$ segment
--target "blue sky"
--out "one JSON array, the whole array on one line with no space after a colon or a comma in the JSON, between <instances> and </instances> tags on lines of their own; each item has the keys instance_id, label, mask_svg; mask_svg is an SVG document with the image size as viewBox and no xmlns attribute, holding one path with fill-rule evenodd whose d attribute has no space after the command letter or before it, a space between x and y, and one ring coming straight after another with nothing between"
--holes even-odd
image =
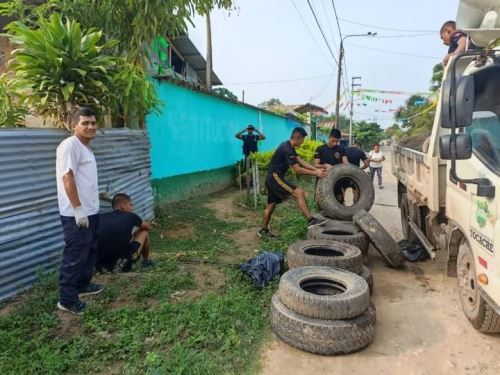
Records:
<instances>
[{"instance_id":1,"label":"blue sky","mask_svg":"<svg viewBox=\"0 0 500 375\"><path fill-rule=\"evenodd\" d=\"M335 101L336 65L322 37L306 0L237 0L238 9L232 12L216 11L212 14L212 24L214 59L214 69L224 84L240 98L245 89L245 102L256 104L275 96L288 105L310 102L327 107ZM390 0L335 0L342 35L365 33L369 31L378 32L378 37L349 38L345 43L346 62L349 82L352 76L361 76L362 88L408 92L424 92L428 90L432 67L441 60L446 52L437 32L444 21L455 18L459 0L420 0L415 2ZM383 125L390 124L392 115L389 111L404 102L405 96L380 94L373 94L380 99L391 100L390 104L367 103L363 101L356 103L354 110L356 119L376 119ZM339 35L331 0L310 0L335 56L338 60ZM205 20L198 16L189 30L190 36L201 52L205 55ZM307 80L280 82L269 82L295 79L312 78ZM414 30L410 32L387 30L379 28ZM405 55L399 55L379 50L394 51ZM358 25L351 22L376 26L381 28ZM417 36L399 37L416 34L427 34Z\"/></svg>"}]
</instances>

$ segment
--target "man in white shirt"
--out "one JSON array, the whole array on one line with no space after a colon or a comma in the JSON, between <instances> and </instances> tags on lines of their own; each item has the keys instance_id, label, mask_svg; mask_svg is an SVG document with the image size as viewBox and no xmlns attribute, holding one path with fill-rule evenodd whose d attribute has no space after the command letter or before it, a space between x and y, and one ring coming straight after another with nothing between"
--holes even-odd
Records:
<instances>
[{"instance_id":1,"label":"man in white shirt","mask_svg":"<svg viewBox=\"0 0 500 375\"><path fill-rule=\"evenodd\" d=\"M79 299L80 296L100 293L103 289L103 285L91 283L97 252L97 240L99 225L99 201L96 160L90 146L92 140L96 135L96 118L95 113L91 108L79 107L71 117L71 126L75 134L61 142L57 149L56 164L56 172L59 210L64 233L65 246L59 275L60 295L57 306L60 310L67 311L77 314L82 314L87 305Z\"/></svg>"},{"instance_id":2,"label":"man in white shirt","mask_svg":"<svg viewBox=\"0 0 500 375\"><path fill-rule=\"evenodd\" d=\"M383 189L382 176L383 161L385 161L385 157L383 153L380 148L380 144L373 145L373 150L370 151L368 159L370 163L370 174L372 181L376 173L377 176L379 189Z\"/></svg>"}]
</instances>

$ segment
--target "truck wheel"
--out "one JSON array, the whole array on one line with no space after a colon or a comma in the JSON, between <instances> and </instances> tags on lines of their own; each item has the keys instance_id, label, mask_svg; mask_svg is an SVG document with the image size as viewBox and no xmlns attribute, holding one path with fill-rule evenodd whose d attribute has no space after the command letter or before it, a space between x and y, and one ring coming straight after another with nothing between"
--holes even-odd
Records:
<instances>
[{"instance_id":1,"label":"truck wheel","mask_svg":"<svg viewBox=\"0 0 500 375\"><path fill-rule=\"evenodd\" d=\"M327 223L323 224L323 226L327 226L342 225L347 224L345 225L353 224L352 220L340 220L331 218L325 215L324 212L320 211L313 214L311 216L320 220L328 220Z\"/></svg>"},{"instance_id":2,"label":"truck wheel","mask_svg":"<svg viewBox=\"0 0 500 375\"><path fill-rule=\"evenodd\" d=\"M321 226L314 226L308 229L307 234L307 239L316 240L323 240L340 242L350 244L360 249L364 256L367 255L369 244L368 238L364 232L354 223L345 221L347 222L337 222L331 226L328 223Z\"/></svg>"},{"instance_id":3,"label":"truck wheel","mask_svg":"<svg viewBox=\"0 0 500 375\"><path fill-rule=\"evenodd\" d=\"M274 331L278 338L290 345L301 350L317 354L326 355L345 354L357 351L365 347L371 343L374 337L375 329L375 308L372 303L367 310L357 317L351 319L341 320L328 320L316 319L302 316L287 308L280 300L278 293L272 296L271 311L271 323Z\"/></svg>"},{"instance_id":4,"label":"truck wheel","mask_svg":"<svg viewBox=\"0 0 500 375\"><path fill-rule=\"evenodd\" d=\"M391 267L397 268L403 265L405 260L398 245L388 232L384 228L372 215L367 212L362 210L357 213L354 217L355 222L366 234L377 250Z\"/></svg>"},{"instance_id":5,"label":"truck wheel","mask_svg":"<svg viewBox=\"0 0 500 375\"><path fill-rule=\"evenodd\" d=\"M369 176L359 168L349 165L337 165L330 169L327 178L319 180L316 187L316 198L318 206L321 208L326 216L343 220L352 220L353 215L360 210L370 210L373 204L375 196L373 184ZM359 199L350 206L345 205L337 199L334 192L336 185L340 182L350 182L354 189L358 191Z\"/></svg>"},{"instance_id":6,"label":"truck wheel","mask_svg":"<svg viewBox=\"0 0 500 375\"><path fill-rule=\"evenodd\" d=\"M464 241L460 246L457 261L457 275L459 294L464 313L474 328L483 333L500 333L500 317L487 303L481 296L478 287L474 259L472 252L467 242Z\"/></svg>"},{"instance_id":7,"label":"truck wheel","mask_svg":"<svg viewBox=\"0 0 500 375\"><path fill-rule=\"evenodd\" d=\"M360 250L356 247L349 244L339 242L319 240L308 240L296 242L288 248L287 257L288 264L290 269L306 266L325 266L343 269L357 274L361 274L363 263L363 256Z\"/></svg>"},{"instance_id":8,"label":"truck wheel","mask_svg":"<svg viewBox=\"0 0 500 375\"><path fill-rule=\"evenodd\" d=\"M364 279L354 273L339 269L328 267L320 267L308 266L293 269L287 272L281 277L279 285L279 298L286 307L299 314L308 317L320 319L346 319L355 317L366 311L370 303L370 296L368 286Z\"/></svg>"}]
</instances>

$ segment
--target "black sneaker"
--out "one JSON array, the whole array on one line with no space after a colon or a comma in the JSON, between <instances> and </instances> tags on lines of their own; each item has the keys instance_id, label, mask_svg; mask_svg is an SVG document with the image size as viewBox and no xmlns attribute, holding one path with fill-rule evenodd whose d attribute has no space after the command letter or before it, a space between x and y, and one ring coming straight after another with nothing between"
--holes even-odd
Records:
<instances>
[{"instance_id":1,"label":"black sneaker","mask_svg":"<svg viewBox=\"0 0 500 375\"><path fill-rule=\"evenodd\" d=\"M314 226L320 226L328 222L328 219L317 219L319 218L312 217L308 222L308 228L310 228Z\"/></svg>"},{"instance_id":2,"label":"black sneaker","mask_svg":"<svg viewBox=\"0 0 500 375\"><path fill-rule=\"evenodd\" d=\"M79 297L87 295L94 295L98 294L104 290L104 286L103 284L89 283L86 287L79 291L78 296L79 294Z\"/></svg>"},{"instance_id":3,"label":"black sneaker","mask_svg":"<svg viewBox=\"0 0 500 375\"><path fill-rule=\"evenodd\" d=\"M81 301L77 301L77 302L70 306L61 304L59 301L57 304L57 308L62 311L70 312L76 315L82 315L86 309L86 303L85 303Z\"/></svg>"},{"instance_id":4,"label":"black sneaker","mask_svg":"<svg viewBox=\"0 0 500 375\"><path fill-rule=\"evenodd\" d=\"M155 266L155 264L152 260L148 259L143 259L141 263L141 266L144 268L151 268Z\"/></svg>"},{"instance_id":5,"label":"black sneaker","mask_svg":"<svg viewBox=\"0 0 500 375\"><path fill-rule=\"evenodd\" d=\"M261 228L257 233L258 237L263 238L273 238L276 236L270 232L269 228Z\"/></svg>"}]
</instances>

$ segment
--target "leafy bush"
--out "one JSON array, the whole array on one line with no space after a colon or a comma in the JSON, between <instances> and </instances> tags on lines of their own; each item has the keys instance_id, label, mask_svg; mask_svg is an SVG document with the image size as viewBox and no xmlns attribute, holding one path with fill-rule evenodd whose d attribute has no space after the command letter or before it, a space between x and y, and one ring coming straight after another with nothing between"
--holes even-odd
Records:
<instances>
[{"instance_id":1,"label":"leafy bush","mask_svg":"<svg viewBox=\"0 0 500 375\"><path fill-rule=\"evenodd\" d=\"M10 93L10 89L6 81L5 75L0 75L0 127L20 127L24 126L24 118L27 114L27 110L23 107L19 105L12 99L12 95Z\"/></svg>"},{"instance_id":2,"label":"leafy bush","mask_svg":"<svg viewBox=\"0 0 500 375\"><path fill-rule=\"evenodd\" d=\"M9 30L11 41L20 47L13 52L14 59L10 66L14 70L15 75L11 82L20 100L21 104L33 109L42 116L52 118L59 125L65 125L69 114L76 105L81 104L92 105L99 109L109 108L115 99L114 84L117 58L105 55L101 51L107 48L111 48L116 44L115 40L102 43L103 32L92 30L81 30L80 26L76 21L68 20L64 23L59 14L55 13L51 15L50 19L40 19L40 27L36 30L31 29L21 22L15 22L9 25Z\"/></svg>"},{"instance_id":3,"label":"leafy bush","mask_svg":"<svg viewBox=\"0 0 500 375\"><path fill-rule=\"evenodd\" d=\"M306 139L304 143L300 147L296 149L297 154L305 161L312 162L314 158L314 153L317 147L321 146L323 144L318 141ZM252 154L251 159L257 162L259 169L267 169L275 150L270 150L272 151L259 152Z\"/></svg>"}]
</instances>

